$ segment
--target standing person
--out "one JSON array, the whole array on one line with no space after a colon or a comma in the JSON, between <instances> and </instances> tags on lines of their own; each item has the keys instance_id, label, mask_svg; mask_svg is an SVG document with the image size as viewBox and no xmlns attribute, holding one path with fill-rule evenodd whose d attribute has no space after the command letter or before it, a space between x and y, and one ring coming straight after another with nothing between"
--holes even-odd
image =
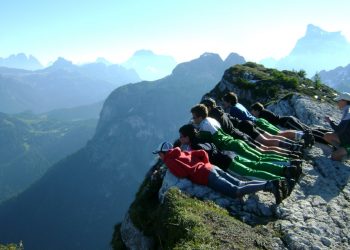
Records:
<instances>
[{"instance_id":1,"label":"standing person","mask_svg":"<svg viewBox=\"0 0 350 250\"><path fill-rule=\"evenodd\" d=\"M298 179L301 173L301 166L283 166L267 162L257 162L249 160L235 154L235 152L223 152L217 149L214 143L201 143L197 136L198 132L192 124L185 124L179 130L179 140L183 149L187 151L195 150L199 150L201 149L206 151L209 157L209 161L213 164L219 167L225 171L231 171L242 176L250 178L252 177L267 180L281 179L288 178Z\"/></svg>"},{"instance_id":2,"label":"standing person","mask_svg":"<svg viewBox=\"0 0 350 250\"><path fill-rule=\"evenodd\" d=\"M239 103L237 95L233 92L229 92L223 96L223 100L224 108L229 109L229 113L233 116L243 121L248 120L253 122L260 128L274 135L279 135L287 138L294 141L299 141L305 133L301 132L303 131L289 130L282 131L264 119L262 118L257 118L252 115L243 105Z\"/></svg>"},{"instance_id":3,"label":"standing person","mask_svg":"<svg viewBox=\"0 0 350 250\"><path fill-rule=\"evenodd\" d=\"M337 102L338 108L342 110L343 114L341 120L339 124L337 124L328 116L325 117L325 121L329 123L332 128L333 128L334 132L326 133L323 139L328 142L337 148L332 154L331 157L333 160L340 161L346 156L350 156L350 93L343 92L335 99Z\"/></svg>"},{"instance_id":4,"label":"standing person","mask_svg":"<svg viewBox=\"0 0 350 250\"><path fill-rule=\"evenodd\" d=\"M239 155L251 160L255 161L276 162L287 164L290 160L289 158L273 154L263 154L252 148L243 141L234 138L222 131L221 127L218 121L212 118L208 117L208 110L204 104L198 104L191 109L193 121L199 128L199 136L204 140L208 142L212 142L221 150L235 151Z\"/></svg>"},{"instance_id":5,"label":"standing person","mask_svg":"<svg viewBox=\"0 0 350 250\"><path fill-rule=\"evenodd\" d=\"M187 178L196 184L208 186L214 190L232 198L237 198L260 191L266 191L274 194L277 205L281 202L283 194L282 193L282 186L281 181L277 180L271 181L252 181L244 182L237 179L222 170L214 165L210 164L207 153L203 150L197 150L189 152L182 152L179 147L173 148L171 143L167 142L162 142L152 154L158 154L164 163L168 168L172 174L179 178Z\"/></svg>"},{"instance_id":6,"label":"standing person","mask_svg":"<svg viewBox=\"0 0 350 250\"><path fill-rule=\"evenodd\" d=\"M216 106L216 102L212 98L208 98L201 101L208 109L208 116L217 120L220 124L224 132L230 135L235 139L239 139L244 141L251 147L263 153L276 153L288 157L299 158L300 154L299 149L300 151L300 146L296 144L283 141L285 140L281 137L282 141L278 136L271 135L269 139L264 136L265 131L258 131L253 123L249 121L241 121L233 117L229 114L224 112L224 111L220 106Z\"/></svg>"}]
</instances>

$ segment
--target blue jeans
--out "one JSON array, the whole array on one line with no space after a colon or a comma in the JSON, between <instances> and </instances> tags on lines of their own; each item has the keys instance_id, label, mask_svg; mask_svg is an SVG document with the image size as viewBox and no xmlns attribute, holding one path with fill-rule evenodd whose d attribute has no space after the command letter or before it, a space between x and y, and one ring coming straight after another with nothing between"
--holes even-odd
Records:
<instances>
[{"instance_id":1,"label":"blue jeans","mask_svg":"<svg viewBox=\"0 0 350 250\"><path fill-rule=\"evenodd\" d=\"M230 197L235 198L240 197L246 194L254 193L258 191L264 190L265 188L266 181L251 181L245 182L238 179L225 172L219 168L214 165L208 177L208 186L214 190Z\"/></svg>"}]
</instances>

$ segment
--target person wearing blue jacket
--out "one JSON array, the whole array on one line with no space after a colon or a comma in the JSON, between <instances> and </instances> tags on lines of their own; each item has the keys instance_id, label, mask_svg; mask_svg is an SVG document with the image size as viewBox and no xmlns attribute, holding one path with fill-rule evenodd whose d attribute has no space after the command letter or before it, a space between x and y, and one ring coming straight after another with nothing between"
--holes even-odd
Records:
<instances>
[{"instance_id":1,"label":"person wearing blue jacket","mask_svg":"<svg viewBox=\"0 0 350 250\"><path fill-rule=\"evenodd\" d=\"M286 130L282 131L278 128L266 120L262 118L257 118L250 113L243 105L239 103L237 95L233 92L228 92L222 97L224 107L230 115L239 119L243 121L250 121L256 124L256 126L271 134L285 137L293 141L299 141L304 135L304 131L290 130Z\"/></svg>"}]
</instances>

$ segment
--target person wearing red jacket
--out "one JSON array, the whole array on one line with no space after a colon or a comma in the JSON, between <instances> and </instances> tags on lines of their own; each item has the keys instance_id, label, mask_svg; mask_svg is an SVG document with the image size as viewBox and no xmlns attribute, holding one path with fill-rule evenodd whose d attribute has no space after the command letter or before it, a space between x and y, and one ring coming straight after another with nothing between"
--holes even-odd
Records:
<instances>
[{"instance_id":1,"label":"person wearing red jacket","mask_svg":"<svg viewBox=\"0 0 350 250\"><path fill-rule=\"evenodd\" d=\"M282 197L282 180L262 181L247 181L247 182L239 180L209 162L208 154L203 150L195 150L188 152L182 152L179 147L173 148L172 144L168 142L163 142L158 147L152 154L158 154L161 159L168 168L172 174L179 178L187 178L196 184L208 186L214 190L232 198L238 198L242 196L260 191L266 191L274 194L277 204L281 203Z\"/></svg>"}]
</instances>

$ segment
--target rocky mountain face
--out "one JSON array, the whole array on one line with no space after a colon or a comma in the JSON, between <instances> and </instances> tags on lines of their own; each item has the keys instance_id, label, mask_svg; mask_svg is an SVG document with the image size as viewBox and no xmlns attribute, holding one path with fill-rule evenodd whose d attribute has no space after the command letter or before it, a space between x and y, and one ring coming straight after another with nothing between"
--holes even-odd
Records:
<instances>
[{"instance_id":1,"label":"rocky mountain face","mask_svg":"<svg viewBox=\"0 0 350 250\"><path fill-rule=\"evenodd\" d=\"M188 121L190 117L190 108L199 101L203 93L208 92L220 79L224 70L231 65L227 65L218 55L206 53L199 58L189 62L178 65L168 77L152 82L143 82L122 86L113 91L105 102L100 117L95 136L84 148L53 166L44 177L37 182L30 188L14 199L3 204L0 208L0 235L3 242L17 242L22 239L26 249L106 249L109 245L114 223L121 220L133 198L136 191L154 158L151 152L160 141L175 138L179 127Z\"/></svg>"},{"instance_id":2,"label":"rocky mountain face","mask_svg":"<svg viewBox=\"0 0 350 250\"><path fill-rule=\"evenodd\" d=\"M321 81L335 89L341 92L350 92L350 64L346 65L348 66L342 67L338 67L332 70L327 71L323 70L319 72L319 75L321 79Z\"/></svg>"},{"instance_id":3,"label":"rocky mountain face","mask_svg":"<svg viewBox=\"0 0 350 250\"><path fill-rule=\"evenodd\" d=\"M170 74L177 64L175 59L170 56L162 55L155 55L152 51L148 50L140 50L135 52L133 56L121 65L129 69L134 69L140 77L144 80L153 81L164 77Z\"/></svg>"},{"instance_id":4,"label":"rocky mountain face","mask_svg":"<svg viewBox=\"0 0 350 250\"><path fill-rule=\"evenodd\" d=\"M217 193L206 187L196 185L185 179L178 179L164 168L158 168L156 173L151 169L139 191L122 224L116 227L112 243L115 249L126 247L130 249L155 249L159 247L200 248L208 248L231 249L235 247L246 249L348 249L350 245L350 178L350 161L340 162L335 162L330 159L331 147L317 143L313 147L305 151L304 156L306 160L303 164L303 173L290 196L276 207L272 194L262 192L239 199L230 199ZM303 94L293 94L270 103L269 109L281 115L293 115L297 117L303 122L312 126L329 127L323 120L324 114L330 114L339 121L341 115L334 102L323 101ZM208 211L213 205L210 200L225 210ZM217 87L209 95L218 96ZM183 195L174 193L174 187L180 190ZM204 238L200 231L208 231ZM253 239L255 243L250 243L248 239ZM225 224L220 220L231 221ZM223 85L223 80L218 84ZM176 210L172 209L175 205Z\"/></svg>"},{"instance_id":5,"label":"rocky mountain face","mask_svg":"<svg viewBox=\"0 0 350 250\"><path fill-rule=\"evenodd\" d=\"M0 58L0 67L14 68L18 69L31 70L38 70L43 68L43 67L37 59L31 55L27 56L23 53L20 53L16 55L11 55L7 58Z\"/></svg>"},{"instance_id":6,"label":"rocky mountain face","mask_svg":"<svg viewBox=\"0 0 350 250\"><path fill-rule=\"evenodd\" d=\"M310 77L323 70L330 70L340 66L347 66L350 62L350 44L340 32L327 32L316 26L309 24L304 37L300 38L293 49L288 56L274 62L270 59L264 60L261 63L268 67L274 67L281 70L283 69L294 70L305 70Z\"/></svg>"},{"instance_id":7,"label":"rocky mountain face","mask_svg":"<svg viewBox=\"0 0 350 250\"><path fill-rule=\"evenodd\" d=\"M85 145L88 140L92 138L96 126L97 120L71 121L63 121L25 113L14 115L7 115L0 112L0 203L11 197L16 195L27 188L44 174L50 166L59 160L76 151Z\"/></svg>"},{"instance_id":8,"label":"rocky mountain face","mask_svg":"<svg viewBox=\"0 0 350 250\"><path fill-rule=\"evenodd\" d=\"M32 71L20 70L5 68L0 68L0 87L2 91L0 93L0 111L7 113L16 113L30 110L36 113L46 112L54 109L69 108L101 102L117 87L123 84L135 82L141 80L133 70L128 70L118 65L113 65L107 66L101 63L96 63L79 66L73 64L63 58L59 58L53 65L42 70Z\"/></svg>"}]
</instances>

